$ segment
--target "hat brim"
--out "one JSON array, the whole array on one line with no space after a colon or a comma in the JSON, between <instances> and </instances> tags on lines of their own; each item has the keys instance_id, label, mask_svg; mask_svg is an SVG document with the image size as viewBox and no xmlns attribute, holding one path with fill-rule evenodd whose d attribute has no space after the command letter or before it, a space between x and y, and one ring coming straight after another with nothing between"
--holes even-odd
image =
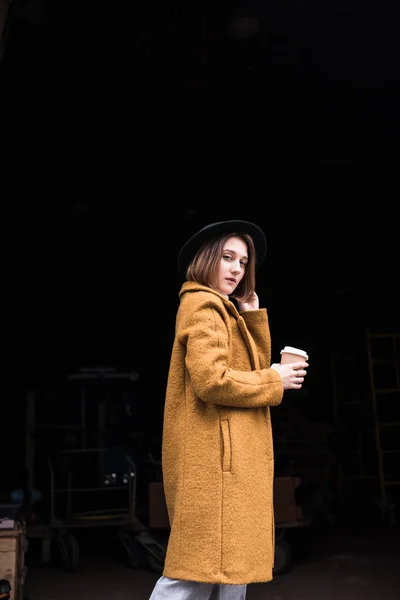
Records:
<instances>
[{"instance_id":1,"label":"hat brim","mask_svg":"<svg viewBox=\"0 0 400 600\"><path fill-rule=\"evenodd\" d=\"M178 257L178 270L183 279L185 278L187 269L191 261L204 242L223 233L247 233L252 237L256 252L256 269L260 268L265 259L267 246L266 238L264 233L260 227L251 222L238 220L230 220L226 221L213 223L203 228L186 241L179 252Z\"/></svg>"}]
</instances>

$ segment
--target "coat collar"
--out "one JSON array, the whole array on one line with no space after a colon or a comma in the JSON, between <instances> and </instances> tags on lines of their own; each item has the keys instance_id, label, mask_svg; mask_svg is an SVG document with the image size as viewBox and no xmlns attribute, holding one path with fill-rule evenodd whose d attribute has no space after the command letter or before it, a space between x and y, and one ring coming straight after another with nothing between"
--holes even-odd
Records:
<instances>
[{"instance_id":1,"label":"coat collar","mask_svg":"<svg viewBox=\"0 0 400 600\"><path fill-rule=\"evenodd\" d=\"M209 293L214 295L218 297L223 303L228 311L237 319L241 318L240 317L239 313L234 303L223 295L217 291L207 286L198 283L193 281L188 281L183 284L179 293L180 298L186 293L191 293L200 291Z\"/></svg>"},{"instance_id":2,"label":"coat collar","mask_svg":"<svg viewBox=\"0 0 400 600\"><path fill-rule=\"evenodd\" d=\"M230 312L236 320L238 325L239 330L247 346L250 358L252 368L254 369L259 368L259 360L256 354L256 350L254 344L250 338L249 332L242 316L240 315L233 302L228 299L223 295L213 289L193 281L188 281L183 284L179 293L180 299L185 293L206 292L215 295L221 300L228 312Z\"/></svg>"}]
</instances>

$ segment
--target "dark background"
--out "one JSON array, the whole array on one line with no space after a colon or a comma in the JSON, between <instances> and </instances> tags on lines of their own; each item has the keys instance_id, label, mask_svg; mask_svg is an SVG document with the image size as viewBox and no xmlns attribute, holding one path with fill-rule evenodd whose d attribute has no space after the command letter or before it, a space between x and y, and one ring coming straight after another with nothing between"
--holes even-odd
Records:
<instances>
[{"instance_id":1,"label":"dark background","mask_svg":"<svg viewBox=\"0 0 400 600\"><path fill-rule=\"evenodd\" d=\"M335 402L353 394L372 409L367 360L366 332L399 333L398 321L399 77L398 6L392 2L347 2L159 2L55 2L19 0L15 4L2 45L0 69L1 99L1 191L4 236L3 279L6 368L3 399L4 444L14 452L2 455L4 492L19 484L25 449L25 400L28 390L53 390L56 403L67 376L84 366L109 365L123 372L138 371L140 378L133 392L131 421L116 422L113 433L117 440L130 428L141 433L145 450L159 455L165 385L180 284L176 268L176 254L186 238L208 222L226 219L252 219L264 229L268 242L267 258L257 277L261 305L268 307L275 362L283 344L300 345L310 353L309 375L297 406L293 395L276 415L278 444L280 427L303 423L326 425L332 433L327 441L331 458L306 477L326 481L332 503L338 503L337 470L357 450L342 444L339 458ZM251 38L235 38L228 28L235 15L256 17L260 31ZM362 492L363 500L378 496L374 421L370 421L369 449L375 465L374 491ZM353 441L360 421L353 421Z\"/></svg>"}]
</instances>

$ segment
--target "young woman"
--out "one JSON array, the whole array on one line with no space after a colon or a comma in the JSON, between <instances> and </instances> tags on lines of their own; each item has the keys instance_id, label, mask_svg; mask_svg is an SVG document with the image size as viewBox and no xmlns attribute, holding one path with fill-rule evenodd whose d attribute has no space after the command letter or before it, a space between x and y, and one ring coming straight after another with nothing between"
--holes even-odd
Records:
<instances>
[{"instance_id":1,"label":"young woman","mask_svg":"<svg viewBox=\"0 0 400 600\"><path fill-rule=\"evenodd\" d=\"M266 240L263 231L255 224L245 221L226 221L208 224L185 243L178 256L178 268L184 282L179 293L180 297L165 400L162 458L164 488L171 528L163 574L157 581L150 600L245 600L247 584L272 580L274 548L273 480L274 463L270 408L280 404L285 389L300 389L309 363L271 364L271 347L267 311L260 307L255 288L255 274L265 258Z\"/></svg>"}]
</instances>

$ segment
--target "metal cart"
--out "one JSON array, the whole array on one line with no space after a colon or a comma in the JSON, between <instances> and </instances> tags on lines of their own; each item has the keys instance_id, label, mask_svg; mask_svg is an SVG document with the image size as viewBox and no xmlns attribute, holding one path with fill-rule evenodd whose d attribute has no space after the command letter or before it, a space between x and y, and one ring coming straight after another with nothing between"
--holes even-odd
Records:
<instances>
[{"instance_id":1,"label":"metal cart","mask_svg":"<svg viewBox=\"0 0 400 600\"><path fill-rule=\"evenodd\" d=\"M274 575L286 574L291 568L292 564L292 551L286 535L289 530L307 527L311 524L312 518L305 516L301 506L298 503L296 493L301 484L301 480L299 477L287 476L275 476L274 481L274 509L275 531L275 542Z\"/></svg>"},{"instance_id":2,"label":"metal cart","mask_svg":"<svg viewBox=\"0 0 400 600\"><path fill-rule=\"evenodd\" d=\"M80 561L80 552L78 540L74 532L77 528L98 527L113 527L118 530L132 532L136 535L142 528L135 515L136 487L136 466L128 454L121 448L95 448L93 449L78 449L58 451L49 456L50 480L50 516L49 523L51 540L56 543L64 568L74 570L78 568Z\"/></svg>"}]
</instances>

